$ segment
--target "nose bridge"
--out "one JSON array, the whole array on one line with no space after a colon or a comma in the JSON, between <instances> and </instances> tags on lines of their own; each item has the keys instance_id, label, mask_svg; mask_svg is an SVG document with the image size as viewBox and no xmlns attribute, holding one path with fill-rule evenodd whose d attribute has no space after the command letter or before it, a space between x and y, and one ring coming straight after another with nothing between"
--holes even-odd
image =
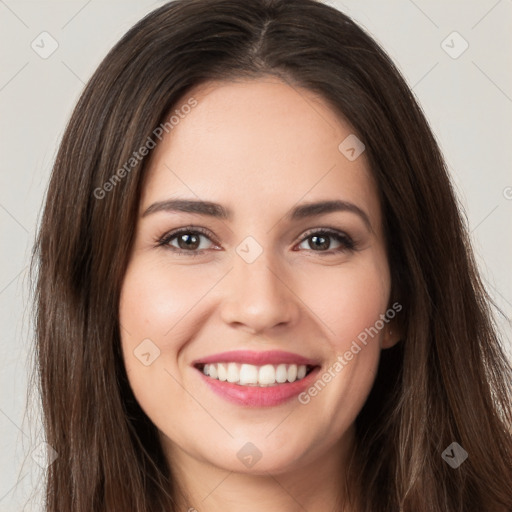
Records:
<instances>
[{"instance_id":1,"label":"nose bridge","mask_svg":"<svg viewBox=\"0 0 512 512\"><path fill-rule=\"evenodd\" d=\"M228 289L223 301L222 314L224 321L231 324L243 324L255 331L261 331L282 324L290 323L298 319L298 304L289 287L283 267L275 254L269 249L264 249L249 239L240 244L234 257L233 268L227 284Z\"/></svg>"},{"instance_id":2,"label":"nose bridge","mask_svg":"<svg viewBox=\"0 0 512 512\"><path fill-rule=\"evenodd\" d=\"M242 287L245 283L246 291L250 291L252 296L259 296L267 300L279 292L279 288L283 286L284 272L278 270L279 265L271 250L266 249L253 261L248 261L238 255L235 261L235 266L234 270L235 276L238 276Z\"/></svg>"}]
</instances>

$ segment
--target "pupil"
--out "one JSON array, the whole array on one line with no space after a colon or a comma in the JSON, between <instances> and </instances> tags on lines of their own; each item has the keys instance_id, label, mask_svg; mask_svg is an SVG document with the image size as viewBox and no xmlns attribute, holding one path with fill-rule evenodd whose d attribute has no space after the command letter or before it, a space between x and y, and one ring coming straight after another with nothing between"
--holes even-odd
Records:
<instances>
[{"instance_id":1,"label":"pupil","mask_svg":"<svg viewBox=\"0 0 512 512\"><path fill-rule=\"evenodd\" d=\"M315 249L328 249L330 244L329 241L328 237L324 236L313 236L311 237L313 244L317 244ZM316 243L319 242L318 244Z\"/></svg>"}]
</instances>

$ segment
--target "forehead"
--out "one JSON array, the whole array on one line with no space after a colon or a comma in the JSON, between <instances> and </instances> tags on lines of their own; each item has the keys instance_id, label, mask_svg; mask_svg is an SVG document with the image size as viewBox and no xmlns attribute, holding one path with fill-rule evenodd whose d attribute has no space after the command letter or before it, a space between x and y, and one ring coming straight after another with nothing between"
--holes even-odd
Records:
<instances>
[{"instance_id":1,"label":"forehead","mask_svg":"<svg viewBox=\"0 0 512 512\"><path fill-rule=\"evenodd\" d=\"M147 206L148 202L176 197L194 197L222 203L237 211L251 213L267 208L278 213L302 200L343 199L361 203L373 219L379 223L378 193L364 154L351 162L339 148L341 142L355 134L350 125L330 108L319 96L308 90L286 84L273 77L255 80L207 83L190 91L175 106L173 112L179 115L179 120L154 150L143 193L141 207ZM196 105L192 108L181 109L186 103Z\"/></svg>"}]
</instances>

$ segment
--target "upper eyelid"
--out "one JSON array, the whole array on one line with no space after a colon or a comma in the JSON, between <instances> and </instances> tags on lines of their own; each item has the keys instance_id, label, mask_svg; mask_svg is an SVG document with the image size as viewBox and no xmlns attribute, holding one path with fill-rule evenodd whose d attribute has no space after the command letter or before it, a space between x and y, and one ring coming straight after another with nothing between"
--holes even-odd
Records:
<instances>
[{"instance_id":1,"label":"upper eyelid","mask_svg":"<svg viewBox=\"0 0 512 512\"><path fill-rule=\"evenodd\" d=\"M166 233L160 238L163 240L168 238L172 238L183 233L197 233L201 235L205 236L215 241L216 238L211 231L205 228L195 227L191 227L185 226L187 227L177 228Z\"/></svg>"}]
</instances>

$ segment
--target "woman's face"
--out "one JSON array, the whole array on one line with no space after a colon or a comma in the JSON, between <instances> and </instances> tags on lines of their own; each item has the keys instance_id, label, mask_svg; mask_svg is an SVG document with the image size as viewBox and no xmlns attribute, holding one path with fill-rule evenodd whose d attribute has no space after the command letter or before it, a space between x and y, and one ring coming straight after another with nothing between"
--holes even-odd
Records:
<instances>
[{"instance_id":1,"label":"woman's face","mask_svg":"<svg viewBox=\"0 0 512 512\"><path fill-rule=\"evenodd\" d=\"M139 404L158 429L170 460L204 463L235 472L279 473L331 458L351 443L354 420L364 403L375 378L380 350L396 341L389 332L390 278L377 191L361 146L348 125L314 94L271 78L251 81L212 83L191 92L182 103L196 106L180 110L179 121L151 154L151 164L142 195L134 245L123 284L120 305L123 356L129 381Z\"/></svg>"}]
</instances>

